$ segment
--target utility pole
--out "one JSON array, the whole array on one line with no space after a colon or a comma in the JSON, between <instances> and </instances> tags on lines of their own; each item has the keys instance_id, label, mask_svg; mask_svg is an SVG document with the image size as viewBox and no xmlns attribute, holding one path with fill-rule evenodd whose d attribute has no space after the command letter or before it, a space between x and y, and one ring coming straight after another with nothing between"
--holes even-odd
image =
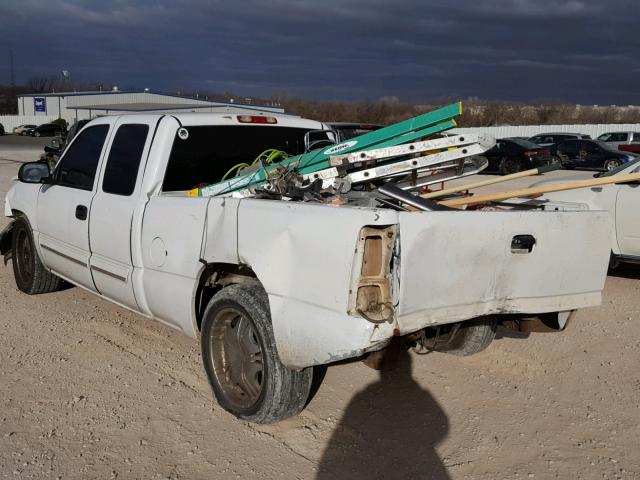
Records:
<instances>
[{"instance_id":1,"label":"utility pole","mask_svg":"<svg viewBox=\"0 0 640 480\"><path fill-rule=\"evenodd\" d=\"M18 113L18 109L17 100L15 93L15 73L14 68L13 49L9 49L10 61L10 95L11 101L15 100L15 109L13 113Z\"/></svg>"},{"instance_id":2,"label":"utility pole","mask_svg":"<svg viewBox=\"0 0 640 480\"><path fill-rule=\"evenodd\" d=\"M15 86L15 77L14 66L13 51L11 48L9 52L10 54L10 84L12 91L14 90Z\"/></svg>"}]
</instances>

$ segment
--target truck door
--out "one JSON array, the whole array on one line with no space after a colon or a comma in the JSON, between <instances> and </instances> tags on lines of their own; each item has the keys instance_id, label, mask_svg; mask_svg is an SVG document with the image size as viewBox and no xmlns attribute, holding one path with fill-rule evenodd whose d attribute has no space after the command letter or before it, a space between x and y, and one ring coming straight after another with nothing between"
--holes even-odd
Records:
<instances>
[{"instance_id":1,"label":"truck door","mask_svg":"<svg viewBox=\"0 0 640 480\"><path fill-rule=\"evenodd\" d=\"M42 186L38 197L37 208L38 242L43 261L53 272L66 279L90 289L95 290L89 267L90 250L89 243L89 216L100 160L104 153L104 148L113 119L101 119L84 130L74 139L61 158L53 174L55 183Z\"/></svg>"},{"instance_id":2,"label":"truck door","mask_svg":"<svg viewBox=\"0 0 640 480\"><path fill-rule=\"evenodd\" d=\"M566 140L558 145L558 149L557 152L561 159L563 163L566 163L570 165L575 165L579 160L579 140Z\"/></svg>"},{"instance_id":3,"label":"truck door","mask_svg":"<svg viewBox=\"0 0 640 480\"><path fill-rule=\"evenodd\" d=\"M635 183L617 185L618 191L616 199L615 220L617 241L621 254L640 257L640 210L637 205L640 201L640 184ZM640 167L633 170L633 173L640 171Z\"/></svg>"},{"instance_id":4,"label":"truck door","mask_svg":"<svg viewBox=\"0 0 640 480\"><path fill-rule=\"evenodd\" d=\"M142 116L128 116L119 120L115 126L111 141L93 201L89 227L89 236L91 247L90 269L97 289L100 293L134 310L139 310L133 287L133 259L131 243L134 214L138 208L144 208L144 200L140 194L144 165L150 146L157 118Z\"/></svg>"},{"instance_id":5,"label":"truck door","mask_svg":"<svg viewBox=\"0 0 640 480\"><path fill-rule=\"evenodd\" d=\"M596 167L601 168L606 160L606 154L605 150L598 145L593 143L589 141L582 141L582 146L585 153L584 161L586 167Z\"/></svg>"}]
</instances>

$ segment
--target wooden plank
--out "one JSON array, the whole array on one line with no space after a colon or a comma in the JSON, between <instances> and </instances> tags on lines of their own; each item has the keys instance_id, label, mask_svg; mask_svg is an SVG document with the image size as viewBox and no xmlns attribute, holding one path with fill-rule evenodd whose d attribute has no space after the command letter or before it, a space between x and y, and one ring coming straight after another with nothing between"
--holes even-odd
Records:
<instances>
[{"instance_id":1,"label":"wooden plank","mask_svg":"<svg viewBox=\"0 0 640 480\"><path fill-rule=\"evenodd\" d=\"M562 167L559 165L554 165L531 169L499 177L492 178L485 180L440 190L419 195L423 198L430 199L447 195L477 188L484 186L500 183L516 179L556 170Z\"/></svg>"},{"instance_id":2,"label":"wooden plank","mask_svg":"<svg viewBox=\"0 0 640 480\"><path fill-rule=\"evenodd\" d=\"M640 181L640 173L632 173L634 174L616 175L607 177L558 183L539 187L533 187L502 192L446 200L438 202L443 205L457 207L475 205L514 198L521 198L532 197L547 193L582 188L586 188L611 184Z\"/></svg>"}]
</instances>

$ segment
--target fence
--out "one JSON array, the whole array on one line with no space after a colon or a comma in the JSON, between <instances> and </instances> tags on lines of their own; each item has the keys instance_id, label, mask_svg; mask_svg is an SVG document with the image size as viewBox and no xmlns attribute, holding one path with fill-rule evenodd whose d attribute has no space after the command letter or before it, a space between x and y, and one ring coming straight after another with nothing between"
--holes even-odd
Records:
<instances>
[{"instance_id":1,"label":"fence","mask_svg":"<svg viewBox=\"0 0 640 480\"><path fill-rule=\"evenodd\" d=\"M550 125L516 126L484 127L457 128L451 130L452 133L486 133L496 138L517 137L530 137L542 133L562 132L587 134L594 138L606 132L621 131L631 131L640 132L640 124L596 124L592 125Z\"/></svg>"},{"instance_id":2,"label":"fence","mask_svg":"<svg viewBox=\"0 0 640 480\"><path fill-rule=\"evenodd\" d=\"M19 125L28 124L40 125L44 123L48 123L56 119L58 116L32 115L5 115L0 117L0 122L4 127L6 133L12 133L13 129Z\"/></svg>"}]
</instances>

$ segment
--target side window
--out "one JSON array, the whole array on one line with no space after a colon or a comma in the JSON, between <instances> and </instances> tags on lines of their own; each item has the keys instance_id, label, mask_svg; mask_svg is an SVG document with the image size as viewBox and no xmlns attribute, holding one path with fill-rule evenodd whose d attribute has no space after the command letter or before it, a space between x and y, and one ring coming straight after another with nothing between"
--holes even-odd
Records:
<instances>
[{"instance_id":1,"label":"side window","mask_svg":"<svg viewBox=\"0 0 640 480\"><path fill-rule=\"evenodd\" d=\"M66 151L58 168L56 175L58 184L64 186L86 190L92 190L97 167L102 149L109 129L109 125L97 125L88 128L79 135Z\"/></svg>"},{"instance_id":2,"label":"side window","mask_svg":"<svg viewBox=\"0 0 640 480\"><path fill-rule=\"evenodd\" d=\"M139 168L141 161L142 155L149 131L148 125L140 124L126 124L119 127L112 143L105 170L102 189L106 193L128 196L132 194L135 188Z\"/></svg>"}]
</instances>

